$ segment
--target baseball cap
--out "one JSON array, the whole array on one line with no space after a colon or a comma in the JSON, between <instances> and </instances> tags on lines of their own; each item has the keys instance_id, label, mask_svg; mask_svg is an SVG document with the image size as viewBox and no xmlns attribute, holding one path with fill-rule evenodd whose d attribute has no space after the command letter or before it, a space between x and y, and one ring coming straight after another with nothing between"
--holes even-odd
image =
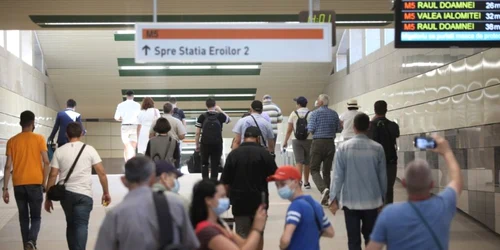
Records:
<instances>
[{"instance_id":1,"label":"baseball cap","mask_svg":"<svg viewBox=\"0 0 500 250\"><path fill-rule=\"evenodd\" d=\"M181 172L177 169L170 163L168 161L162 160L157 160L159 161L155 161L156 169L156 175L157 177L164 173L174 173L179 177L183 176L183 173Z\"/></svg>"},{"instance_id":2,"label":"baseball cap","mask_svg":"<svg viewBox=\"0 0 500 250\"><path fill-rule=\"evenodd\" d=\"M272 99L271 95L267 94L263 96L263 100L270 99Z\"/></svg>"},{"instance_id":3,"label":"baseball cap","mask_svg":"<svg viewBox=\"0 0 500 250\"><path fill-rule=\"evenodd\" d=\"M277 169L274 175L268 177L267 180L268 182L277 181L289 180L290 179L295 180L299 180L301 179L301 175L300 173L295 167L291 166L282 166Z\"/></svg>"},{"instance_id":4,"label":"baseball cap","mask_svg":"<svg viewBox=\"0 0 500 250\"><path fill-rule=\"evenodd\" d=\"M250 126L252 127L248 127L245 131L244 136L246 138L251 137L256 138L260 136L261 136L261 134L260 130L256 127L254 126Z\"/></svg>"},{"instance_id":5,"label":"baseball cap","mask_svg":"<svg viewBox=\"0 0 500 250\"><path fill-rule=\"evenodd\" d=\"M262 102L258 100L254 100L251 105L251 108L256 111L259 112L263 110L263 106Z\"/></svg>"},{"instance_id":6,"label":"baseball cap","mask_svg":"<svg viewBox=\"0 0 500 250\"><path fill-rule=\"evenodd\" d=\"M293 99L295 102L296 100L296 103L301 105L302 106L307 106L308 101L304 96L300 96L298 97Z\"/></svg>"}]
</instances>

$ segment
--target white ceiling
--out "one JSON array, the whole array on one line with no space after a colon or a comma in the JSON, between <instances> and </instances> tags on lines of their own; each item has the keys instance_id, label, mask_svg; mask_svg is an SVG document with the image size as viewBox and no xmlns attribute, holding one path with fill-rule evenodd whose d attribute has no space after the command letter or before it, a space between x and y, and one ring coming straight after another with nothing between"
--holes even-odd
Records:
<instances>
[{"instance_id":1,"label":"white ceiling","mask_svg":"<svg viewBox=\"0 0 500 250\"><path fill-rule=\"evenodd\" d=\"M111 118L117 105L121 100L121 89L159 89L163 88L174 89L207 88L257 88L257 99L266 94L271 94L275 102L281 106L284 113L290 113L294 107L292 98L301 95L314 99L323 89L328 82L330 73L333 65L328 63L309 63L305 64L289 63L263 63L260 76L204 76L194 77L190 76L168 77L119 77L118 72L117 58L133 58L134 42L114 42L114 30L41 30L37 32L48 69L49 76L59 103L63 106L68 98L74 98L78 103L78 110L87 118ZM224 108L240 108L249 106L250 101L222 101L218 103ZM185 109L198 109L204 107L204 102L182 102L178 105ZM161 107L163 103L157 103L157 107Z\"/></svg>"}]
</instances>

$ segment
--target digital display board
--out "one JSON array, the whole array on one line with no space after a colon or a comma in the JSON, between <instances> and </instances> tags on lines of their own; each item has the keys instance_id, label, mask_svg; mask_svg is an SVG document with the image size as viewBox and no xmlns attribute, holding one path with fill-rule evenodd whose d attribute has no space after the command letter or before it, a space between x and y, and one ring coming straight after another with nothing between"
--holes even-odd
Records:
<instances>
[{"instance_id":1,"label":"digital display board","mask_svg":"<svg viewBox=\"0 0 500 250\"><path fill-rule=\"evenodd\" d=\"M313 11L312 22L315 23L331 23L332 27L332 32L331 30L332 38L332 46L336 46L336 15L335 11L331 10L325 10L321 11ZM299 14L299 22L303 23L311 21L310 20L309 15L309 11L301 11Z\"/></svg>"},{"instance_id":2,"label":"digital display board","mask_svg":"<svg viewBox=\"0 0 500 250\"><path fill-rule=\"evenodd\" d=\"M460 0L452 1L398 0L395 4L395 48L437 48L460 47L478 48L483 47L500 47L500 1L479 0L469 1Z\"/></svg>"}]
</instances>

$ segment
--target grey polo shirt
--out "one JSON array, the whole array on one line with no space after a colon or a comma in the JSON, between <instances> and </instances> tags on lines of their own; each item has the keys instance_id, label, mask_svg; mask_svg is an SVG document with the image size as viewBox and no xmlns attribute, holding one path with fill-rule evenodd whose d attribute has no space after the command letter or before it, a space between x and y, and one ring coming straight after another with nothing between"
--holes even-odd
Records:
<instances>
[{"instance_id":1,"label":"grey polo shirt","mask_svg":"<svg viewBox=\"0 0 500 250\"><path fill-rule=\"evenodd\" d=\"M95 250L159 250L159 229L158 220L152 195L152 191L148 186L143 186L130 191L125 197L123 201L110 211L106 215L100 229L95 247ZM191 224L190 220L181 200L172 195L166 195L172 217L175 224L182 230L174 230L174 243L181 243L189 249L198 249L199 243Z\"/></svg>"}]
</instances>

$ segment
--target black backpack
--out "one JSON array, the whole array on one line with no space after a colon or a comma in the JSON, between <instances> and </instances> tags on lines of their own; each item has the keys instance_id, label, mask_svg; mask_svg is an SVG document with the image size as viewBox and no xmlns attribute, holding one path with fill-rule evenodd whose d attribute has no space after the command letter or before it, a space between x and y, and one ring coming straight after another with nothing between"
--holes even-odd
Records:
<instances>
[{"instance_id":1,"label":"black backpack","mask_svg":"<svg viewBox=\"0 0 500 250\"><path fill-rule=\"evenodd\" d=\"M220 121L218 119L218 114L213 114L205 113L204 116L205 118L202 127L202 135L201 140L202 144L220 144L222 141L222 125Z\"/></svg>"},{"instance_id":2,"label":"black backpack","mask_svg":"<svg viewBox=\"0 0 500 250\"><path fill-rule=\"evenodd\" d=\"M392 122L386 119L381 119L376 121L375 128L375 132L373 135L373 140L374 140L383 146L386 158L387 163L396 163L398 158L397 155L396 143L395 142L396 138L391 134L389 125L390 127Z\"/></svg>"},{"instance_id":3,"label":"black backpack","mask_svg":"<svg viewBox=\"0 0 500 250\"><path fill-rule=\"evenodd\" d=\"M201 173L201 158L200 153L195 151L190 157L187 163L189 173Z\"/></svg>"},{"instance_id":4,"label":"black backpack","mask_svg":"<svg viewBox=\"0 0 500 250\"><path fill-rule=\"evenodd\" d=\"M296 114L298 118L296 122L296 125L294 134L296 139L299 140L306 140L308 137L309 136L309 132L307 126L308 124L307 119L309 112L309 110L303 118L300 117L297 111L295 111L295 115Z\"/></svg>"}]
</instances>

